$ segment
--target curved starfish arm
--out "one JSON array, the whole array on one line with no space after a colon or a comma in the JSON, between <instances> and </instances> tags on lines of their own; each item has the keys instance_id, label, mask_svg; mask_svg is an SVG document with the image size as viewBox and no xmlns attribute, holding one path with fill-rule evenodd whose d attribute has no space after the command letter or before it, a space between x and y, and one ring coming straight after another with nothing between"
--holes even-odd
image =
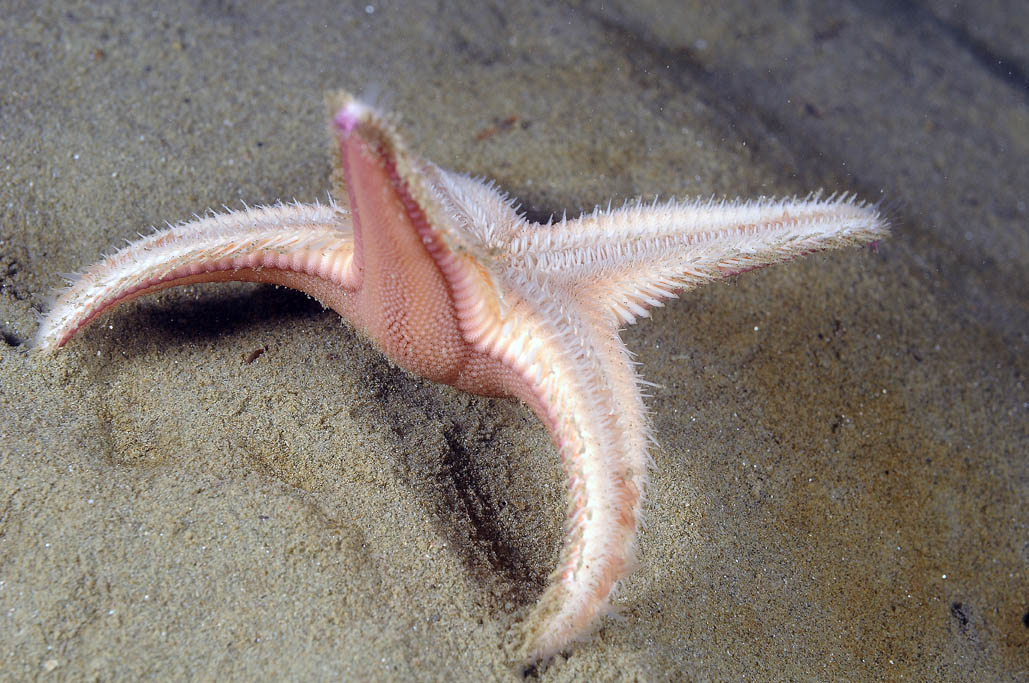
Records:
<instances>
[{"instance_id":1,"label":"curved starfish arm","mask_svg":"<svg viewBox=\"0 0 1029 683\"><path fill-rule=\"evenodd\" d=\"M870 242L887 236L888 227L875 206L866 205L844 195L839 197L777 200L765 199L745 203L689 201L631 205L609 212L595 211L591 214L547 226L511 242L512 253L531 255L537 271L583 291L591 300L602 299L617 324L630 324L647 315L649 308L700 284L790 259L810 252Z\"/></svg>"},{"instance_id":2,"label":"curved starfish arm","mask_svg":"<svg viewBox=\"0 0 1029 683\"><path fill-rule=\"evenodd\" d=\"M524 654L528 663L548 657L586 633L606 609L609 596L632 562L647 467L647 431L642 403L629 359L615 331L594 309L585 307L530 271L512 271L496 260L505 234L524 224L500 192L467 177L445 171L411 153L386 118L344 93L329 101L334 112L331 129L337 141L337 194L345 192L354 217L356 258L363 284L353 318L394 361L414 372L477 393L521 397L536 413L554 436L570 486L567 534L561 561L539 603L525 625Z\"/></svg>"},{"instance_id":3,"label":"curved starfish arm","mask_svg":"<svg viewBox=\"0 0 1029 683\"><path fill-rule=\"evenodd\" d=\"M651 437L637 380L628 353L613 326L601 319L600 313L586 309L541 282L524 279L512 288L522 296L501 317L485 313L462 321L466 337L479 351L511 372L504 380L506 392L525 400L549 430L557 446L570 492L562 556L537 606L521 628L524 638L521 654L528 663L545 660L589 633L608 608L608 601L619 580L634 566L635 548L650 459L646 449Z\"/></svg>"},{"instance_id":4,"label":"curved starfish arm","mask_svg":"<svg viewBox=\"0 0 1029 683\"><path fill-rule=\"evenodd\" d=\"M158 232L130 244L84 272L56 300L49 313L42 321L33 346L39 351L52 351L64 345L75 333L111 307L149 293L179 285L226 280L268 282L300 289L338 310L344 307L342 299L352 277L353 237L348 214L333 205L278 205L209 216Z\"/></svg>"}]
</instances>

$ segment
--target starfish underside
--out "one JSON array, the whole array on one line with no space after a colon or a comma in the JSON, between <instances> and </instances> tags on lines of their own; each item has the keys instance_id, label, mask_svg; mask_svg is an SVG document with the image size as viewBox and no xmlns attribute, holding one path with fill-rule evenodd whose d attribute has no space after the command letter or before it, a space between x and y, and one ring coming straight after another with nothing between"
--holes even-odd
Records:
<instances>
[{"instance_id":1,"label":"starfish underside","mask_svg":"<svg viewBox=\"0 0 1029 683\"><path fill-rule=\"evenodd\" d=\"M703 283L819 250L868 242L883 237L888 229L875 208L843 196L826 199L636 203L547 224L529 223L493 185L442 169L410 152L385 115L342 92L329 98L335 144L334 199L327 205L278 205L209 216L153 234L130 245L90 268L61 294L39 328L36 348L53 351L111 306L171 286L225 280L268 282L303 290L348 319L396 363L410 372L478 394L516 397L527 403L553 435L566 475L570 498L561 558L540 601L522 628L521 655L530 663L546 659L586 634L605 611L616 584L632 566L647 478L650 431L633 362L617 332L665 300Z\"/></svg>"}]
</instances>

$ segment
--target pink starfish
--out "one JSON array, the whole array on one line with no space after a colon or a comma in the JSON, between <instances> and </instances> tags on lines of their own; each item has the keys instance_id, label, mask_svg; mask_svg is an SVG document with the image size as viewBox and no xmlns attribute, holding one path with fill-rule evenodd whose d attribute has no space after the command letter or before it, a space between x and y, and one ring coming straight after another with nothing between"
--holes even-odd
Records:
<instances>
[{"instance_id":1,"label":"pink starfish","mask_svg":"<svg viewBox=\"0 0 1029 683\"><path fill-rule=\"evenodd\" d=\"M523 627L522 655L527 663L545 660L588 632L606 610L614 587L632 566L647 476L650 432L636 374L617 330L677 293L700 284L813 251L871 241L886 235L887 227L875 209L845 197L783 201L638 203L545 225L528 222L493 186L444 170L410 152L385 116L342 92L331 99L337 153L333 178L338 205L280 205L202 218L143 238L89 269L59 298L38 331L37 348L50 351L64 345L75 332L112 306L167 287L210 281L241 280L280 284L306 292L348 319L398 365L413 373L478 394L516 397L527 403L553 435L567 476L569 508L563 554L539 603Z\"/></svg>"}]
</instances>

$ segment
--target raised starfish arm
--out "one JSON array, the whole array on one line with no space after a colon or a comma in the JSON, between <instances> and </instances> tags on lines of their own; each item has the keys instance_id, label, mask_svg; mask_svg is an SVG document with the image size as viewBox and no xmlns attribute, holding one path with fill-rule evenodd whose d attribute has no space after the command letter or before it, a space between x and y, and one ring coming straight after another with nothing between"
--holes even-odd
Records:
<instances>
[{"instance_id":1,"label":"raised starfish arm","mask_svg":"<svg viewBox=\"0 0 1029 683\"><path fill-rule=\"evenodd\" d=\"M547 225L513 239L509 247L516 258L531 257L536 271L584 292L590 300L603 299L618 324L630 324L647 315L649 308L703 283L794 258L815 251L864 243L885 237L889 229L876 208L843 195L838 197L781 200L765 199L749 202L693 201L630 205L608 212L596 211L578 218Z\"/></svg>"},{"instance_id":2,"label":"raised starfish arm","mask_svg":"<svg viewBox=\"0 0 1029 683\"><path fill-rule=\"evenodd\" d=\"M303 290L329 306L337 307L340 287L346 288L353 247L353 235L348 214L334 205L303 205L299 204L252 208L225 214L215 214L155 233L129 245L88 269L67 289L58 296L37 332L35 348L45 352L63 346L75 333L109 308L152 292L179 285L227 280L271 282Z\"/></svg>"}]
</instances>

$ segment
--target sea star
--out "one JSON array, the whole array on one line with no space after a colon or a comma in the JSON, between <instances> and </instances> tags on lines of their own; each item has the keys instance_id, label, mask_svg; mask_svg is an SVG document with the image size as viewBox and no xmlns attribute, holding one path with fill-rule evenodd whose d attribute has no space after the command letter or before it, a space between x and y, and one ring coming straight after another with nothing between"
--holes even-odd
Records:
<instances>
[{"instance_id":1,"label":"sea star","mask_svg":"<svg viewBox=\"0 0 1029 683\"><path fill-rule=\"evenodd\" d=\"M411 152L386 116L344 92L330 97L331 131L335 141L334 200L327 205L278 205L209 216L153 234L126 247L84 272L57 300L38 331L36 348L53 351L109 307L170 286L229 280L274 283L302 290L343 315L397 364L415 374L477 394L516 397L528 404L553 435L567 478L569 502L562 556L537 606L523 626L521 652L528 664L546 659L585 635L605 612L616 584L632 566L647 478L651 435L636 373L618 331L663 301L700 284L814 251L883 238L888 228L876 208L843 196L828 199L635 203L546 224L528 222L494 185L442 169Z\"/></svg>"}]
</instances>

